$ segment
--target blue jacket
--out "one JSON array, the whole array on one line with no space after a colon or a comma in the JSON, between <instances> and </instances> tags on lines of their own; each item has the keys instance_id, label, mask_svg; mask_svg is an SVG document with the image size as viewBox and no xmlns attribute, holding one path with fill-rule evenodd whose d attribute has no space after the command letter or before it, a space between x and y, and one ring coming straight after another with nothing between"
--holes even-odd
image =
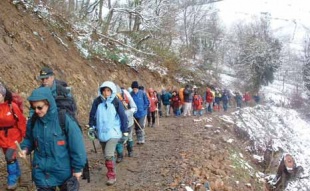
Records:
<instances>
[{"instance_id":1,"label":"blue jacket","mask_svg":"<svg viewBox=\"0 0 310 191\"><path fill-rule=\"evenodd\" d=\"M123 133L128 131L128 119L125 113L124 107L120 100L116 98L115 100L118 106L116 111L113 101L116 96L117 91L116 86L112 81L106 81L99 87L98 92L100 96L94 100L90 113L89 119L89 123L90 127L95 127L98 135L98 139L102 142L106 142L112 138L121 138ZM112 93L110 97L104 98L100 91L102 87L107 87L111 89Z\"/></svg>"},{"instance_id":2,"label":"blue jacket","mask_svg":"<svg viewBox=\"0 0 310 191\"><path fill-rule=\"evenodd\" d=\"M21 144L21 148L24 150L28 150L28 153L34 151L34 155L32 163L32 177L36 185L45 187L62 185L66 180L72 176L72 172L81 172L86 162L86 152L82 133L78 125L70 116L66 115L65 122L65 134L59 124L57 108L56 104L51 92L50 88L41 87L34 90L28 100L33 101L47 100L49 103L49 108L46 114L42 117L38 117L35 121L34 125L31 124L31 120L28 121L27 127L26 136Z\"/></svg>"},{"instance_id":3,"label":"blue jacket","mask_svg":"<svg viewBox=\"0 0 310 191\"><path fill-rule=\"evenodd\" d=\"M130 93L133 99L136 104L137 108L137 112L134 115L134 117L139 119L145 117L147 115L147 111L150 105L150 103L146 94L146 93L141 90L140 90L136 93L133 91Z\"/></svg>"}]
</instances>

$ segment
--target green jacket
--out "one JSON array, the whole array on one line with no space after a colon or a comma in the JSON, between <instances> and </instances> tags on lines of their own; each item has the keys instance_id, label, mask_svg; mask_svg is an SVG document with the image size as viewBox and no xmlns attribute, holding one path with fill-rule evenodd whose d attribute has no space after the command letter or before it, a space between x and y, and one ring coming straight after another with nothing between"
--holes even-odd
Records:
<instances>
[{"instance_id":1,"label":"green jacket","mask_svg":"<svg viewBox=\"0 0 310 191\"><path fill-rule=\"evenodd\" d=\"M81 172L86 162L86 152L82 133L76 122L68 115L66 115L65 130L65 134L59 124L57 108L56 104L51 92L50 88L42 87L34 90L28 100L31 101L47 100L49 103L49 108L47 112L43 117L36 120L33 126L31 124L31 120L28 120L26 136L21 145L22 150L27 149L29 153L34 151L34 154L32 164L32 176L36 186L44 187L57 186L62 185L66 180L72 176L72 172Z\"/></svg>"}]
</instances>

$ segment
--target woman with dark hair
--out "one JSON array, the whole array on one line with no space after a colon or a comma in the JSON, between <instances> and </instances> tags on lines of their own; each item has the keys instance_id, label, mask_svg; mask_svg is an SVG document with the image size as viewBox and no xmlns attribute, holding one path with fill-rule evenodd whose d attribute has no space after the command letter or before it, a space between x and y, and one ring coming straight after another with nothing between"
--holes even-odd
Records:
<instances>
[{"instance_id":1,"label":"woman with dark hair","mask_svg":"<svg viewBox=\"0 0 310 191\"><path fill-rule=\"evenodd\" d=\"M20 110L16 103L13 102L12 93L0 82L0 146L2 149L5 156L5 159L7 163L7 171L8 175L7 180L7 190L15 190L18 185L18 181L21 175L19 164L16 158L17 155L15 141L21 142L23 137L25 136L26 126L26 119L23 114Z\"/></svg>"}]
</instances>

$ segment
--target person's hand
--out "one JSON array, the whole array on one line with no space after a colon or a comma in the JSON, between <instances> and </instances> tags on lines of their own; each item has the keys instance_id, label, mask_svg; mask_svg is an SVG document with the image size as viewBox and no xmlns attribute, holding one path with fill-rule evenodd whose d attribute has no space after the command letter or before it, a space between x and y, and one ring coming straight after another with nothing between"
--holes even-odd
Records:
<instances>
[{"instance_id":1,"label":"person's hand","mask_svg":"<svg viewBox=\"0 0 310 191\"><path fill-rule=\"evenodd\" d=\"M73 177L74 176L78 179L76 180L80 180L81 175L82 177L82 172L75 172L77 173L73 173Z\"/></svg>"},{"instance_id":2,"label":"person's hand","mask_svg":"<svg viewBox=\"0 0 310 191\"><path fill-rule=\"evenodd\" d=\"M26 159L27 151L28 150L22 150L18 152L19 157Z\"/></svg>"},{"instance_id":3,"label":"person's hand","mask_svg":"<svg viewBox=\"0 0 310 191\"><path fill-rule=\"evenodd\" d=\"M93 127L92 127L88 129L88 136L91 141L94 141L96 138L96 129Z\"/></svg>"},{"instance_id":4,"label":"person's hand","mask_svg":"<svg viewBox=\"0 0 310 191\"><path fill-rule=\"evenodd\" d=\"M121 137L120 142L122 142L124 144L128 141L128 137L129 133L128 132L124 132L126 133L123 133L122 138Z\"/></svg>"}]
</instances>

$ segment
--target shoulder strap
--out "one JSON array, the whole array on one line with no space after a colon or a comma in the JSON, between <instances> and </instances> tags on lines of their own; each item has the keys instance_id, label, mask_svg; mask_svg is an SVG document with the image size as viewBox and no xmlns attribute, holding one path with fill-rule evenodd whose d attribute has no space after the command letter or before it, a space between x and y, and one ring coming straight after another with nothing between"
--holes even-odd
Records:
<instances>
[{"instance_id":1,"label":"shoulder strap","mask_svg":"<svg viewBox=\"0 0 310 191\"><path fill-rule=\"evenodd\" d=\"M112 102L112 103L114 106L117 113L118 113L119 104L120 102L117 97L116 95L115 97Z\"/></svg>"},{"instance_id":2,"label":"shoulder strap","mask_svg":"<svg viewBox=\"0 0 310 191\"><path fill-rule=\"evenodd\" d=\"M63 109L58 111L58 116L59 124L63 132L67 137L67 132L65 128L66 116L66 111Z\"/></svg>"}]
</instances>

